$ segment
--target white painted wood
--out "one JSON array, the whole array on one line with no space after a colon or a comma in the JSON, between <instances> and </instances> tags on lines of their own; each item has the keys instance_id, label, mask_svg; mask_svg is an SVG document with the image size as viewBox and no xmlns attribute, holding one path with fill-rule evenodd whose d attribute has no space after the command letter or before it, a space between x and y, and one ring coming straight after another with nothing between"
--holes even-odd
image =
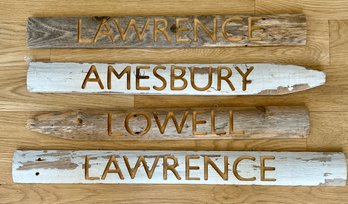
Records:
<instances>
[{"instance_id":1,"label":"white painted wood","mask_svg":"<svg viewBox=\"0 0 348 204\"><path fill-rule=\"evenodd\" d=\"M297 152L234 152L202 151L198 152L188 151L113 151L109 150L101 151L77 151L55 150L42 150L30 151L17 151L14 153L12 174L14 183L103 183L116 184L120 183L139 184L226 184L249 185L274 185L297 186L342 186L346 185L346 161L343 153ZM90 156L88 172L90 177L101 177L105 169L107 163L111 155L114 155L124 179L120 179L119 174L115 173L110 173L106 174L105 180L98 178L95 180L86 180L85 176L85 156ZM131 167L133 168L139 156L144 156L148 167L151 168L158 155L158 162L150 180L145 173L143 164L140 165L133 179L131 178L126 166L123 156L127 156ZM211 159L223 173L224 169L224 156L227 156L228 162L228 176L227 180L223 180L221 176L210 166L208 166L208 179L204 180L204 155ZM163 164L164 156L172 156L177 159L178 165L175 169L181 179L177 179L172 171L167 171L167 180L164 179L164 169ZM241 161L237 166L236 171L241 177L248 178L256 177L254 181L246 181L237 179L232 169L236 159L242 156L251 156L255 158L255 161L246 159ZM196 155L200 158L190 160L190 166L199 166L200 170L189 170L190 177L196 177L200 180L188 180L185 169L186 166L185 157L189 155ZM264 161L266 167L274 167L275 171L269 170L265 170L265 179L277 179L274 181L261 181L260 169L264 169L260 161L261 156L265 156L274 157L274 159L268 159ZM167 159L168 166L173 164L173 160ZM115 166L111 164L110 170L115 170Z\"/></svg>"},{"instance_id":2,"label":"white painted wood","mask_svg":"<svg viewBox=\"0 0 348 204\"><path fill-rule=\"evenodd\" d=\"M143 94L184 95L281 95L305 90L325 84L325 73L318 71L305 69L304 67L292 65L258 64L169 64L162 65L167 69L156 72L165 78L167 85L163 90L155 90L153 86L162 87L162 81L154 76L153 69L158 65L152 64L109 64L119 73L128 66L131 66L130 90L127 90L127 79L126 75L118 79L111 73L111 79L112 87L108 90L107 83L107 74L108 64L68 63L54 63L30 62L27 78L27 87L30 92L55 93L111 93L134 94ZM183 90L171 90L171 66L179 66L184 68L186 72L184 77L187 81L187 87ZM226 81L221 80L221 90L218 90L218 86L217 67L228 67L232 70L232 75L229 79L236 90L232 90ZM97 82L87 82L85 89L81 88L88 71L92 65L95 65L103 85L105 89L101 89ZM199 91L193 88L191 84L189 67L195 67L195 82L198 87L206 87L208 80L208 67L213 67L212 74L212 84L207 90ZM140 79L140 86L145 87L149 87L149 90L140 90L136 89L136 66L150 66L150 69L142 69L140 72L142 76L149 76L149 79ZM254 67L247 78L246 90L243 90L243 78L234 67L239 67L242 72L246 73L247 68ZM183 85L182 80L174 80L175 87L179 87ZM222 70L222 76L226 76L228 71ZM180 70L176 70L176 74L180 75ZM95 78L94 74L91 74L91 78Z\"/></svg>"}]
</instances>

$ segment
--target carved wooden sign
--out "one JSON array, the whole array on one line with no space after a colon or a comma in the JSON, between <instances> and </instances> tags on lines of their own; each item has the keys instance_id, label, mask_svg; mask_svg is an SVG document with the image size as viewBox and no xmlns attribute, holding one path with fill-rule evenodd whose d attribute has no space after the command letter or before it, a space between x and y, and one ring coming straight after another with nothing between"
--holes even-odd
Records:
<instances>
[{"instance_id":1,"label":"carved wooden sign","mask_svg":"<svg viewBox=\"0 0 348 204\"><path fill-rule=\"evenodd\" d=\"M141 139L192 139L196 138L211 139L215 138L219 139L226 138L240 139L257 138L307 138L310 128L308 111L305 107L297 106L281 106L277 107L273 106L266 107L251 107L200 109L190 109L186 110L178 109L135 110L123 111L112 111L108 112L98 111L76 111L56 112L40 114L29 120L27 127L31 130L50 135L67 139L76 140L109 140L132 139L136 140Z\"/></svg>"},{"instance_id":2,"label":"carved wooden sign","mask_svg":"<svg viewBox=\"0 0 348 204\"><path fill-rule=\"evenodd\" d=\"M306 45L306 17L301 14L283 14L281 15L271 15L249 16L244 15L226 16L186 16L182 17L164 16L151 16L87 17L30 17L28 20L28 46L31 48L169 48L200 47L222 47L245 46L266 46L289 45Z\"/></svg>"},{"instance_id":3,"label":"carved wooden sign","mask_svg":"<svg viewBox=\"0 0 348 204\"><path fill-rule=\"evenodd\" d=\"M284 152L218 152L168 151L82 151L40 150L38 151L16 151L13 160L12 174L14 183L103 183L116 184L120 183L137 184L226 184L249 185L275 185L298 186L345 186L347 177L346 162L344 153Z\"/></svg>"},{"instance_id":4,"label":"carved wooden sign","mask_svg":"<svg viewBox=\"0 0 348 204\"><path fill-rule=\"evenodd\" d=\"M279 95L306 90L321 85L325 83L325 73L313 70L308 70L303 67L292 65L256 64L144 64L118 64L56 63L30 62L27 78L27 89L32 92L53 93L112 93L135 94L190 95Z\"/></svg>"}]
</instances>

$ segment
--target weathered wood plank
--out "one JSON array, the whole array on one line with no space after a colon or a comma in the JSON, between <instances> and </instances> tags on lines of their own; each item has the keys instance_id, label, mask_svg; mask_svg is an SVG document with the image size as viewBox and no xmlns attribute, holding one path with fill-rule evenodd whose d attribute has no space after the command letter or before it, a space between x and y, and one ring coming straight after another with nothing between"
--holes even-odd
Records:
<instances>
[{"instance_id":1,"label":"weathered wood plank","mask_svg":"<svg viewBox=\"0 0 348 204\"><path fill-rule=\"evenodd\" d=\"M306 17L301 14L282 14L280 15L269 15L249 16L245 15L233 16L182 16L178 17L170 16L147 16L142 17L138 16L108 17L29 17L27 30L28 36L28 46L31 48L158 48L191 47L223 47L246 46L265 46L288 45L306 45Z\"/></svg>"},{"instance_id":2,"label":"weathered wood plank","mask_svg":"<svg viewBox=\"0 0 348 204\"><path fill-rule=\"evenodd\" d=\"M305 90L325 84L325 73L313 70L308 70L303 67L292 65L252 64L165 64L104 64L54 63L30 62L27 78L27 87L30 92L53 93L109 93L167 95L281 95Z\"/></svg>"},{"instance_id":3,"label":"weathered wood plank","mask_svg":"<svg viewBox=\"0 0 348 204\"><path fill-rule=\"evenodd\" d=\"M284 106L276 107L267 107L227 108L220 108L204 109L200 108L183 110L177 109L135 110L106 112L100 111L77 111L55 112L38 115L27 121L27 127L34 131L67 139L78 140L108 140L131 139L180 139L197 138L211 139L215 138L220 139L224 138L245 139L274 138L306 138L309 134L310 125L308 112L306 108L298 106L288 107Z\"/></svg>"},{"instance_id":4,"label":"weathered wood plank","mask_svg":"<svg viewBox=\"0 0 348 204\"><path fill-rule=\"evenodd\" d=\"M345 157L343 153L287 152L223 152L161 151L75 151L53 150L29 151L16 151L13 158L13 165L12 174L14 183L122 183L145 184L228 184L249 185L326 186L345 186L347 174Z\"/></svg>"}]
</instances>

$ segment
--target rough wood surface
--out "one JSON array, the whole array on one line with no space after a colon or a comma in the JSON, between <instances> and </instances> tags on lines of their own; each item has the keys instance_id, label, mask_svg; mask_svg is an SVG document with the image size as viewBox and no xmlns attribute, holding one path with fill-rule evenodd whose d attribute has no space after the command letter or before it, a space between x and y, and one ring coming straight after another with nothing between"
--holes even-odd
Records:
<instances>
[{"instance_id":1,"label":"rough wood surface","mask_svg":"<svg viewBox=\"0 0 348 204\"><path fill-rule=\"evenodd\" d=\"M228 138L241 139L274 138L307 138L310 128L308 110L304 107L281 107L253 107L239 108L185 109L167 109L114 111L107 112L99 111L78 111L56 112L37 115L32 119L28 120L27 127L34 131L67 139L78 140L92 140L149 139L199 139L224 139Z\"/></svg>"},{"instance_id":2,"label":"rough wood surface","mask_svg":"<svg viewBox=\"0 0 348 204\"><path fill-rule=\"evenodd\" d=\"M49 93L116 93L131 94L194 95L281 95L305 90L319 86L325 83L325 75L322 71L308 70L303 67L292 65L252 64L165 64L105 64L53 63L31 62L29 66L27 81L28 90L32 92Z\"/></svg>"},{"instance_id":3,"label":"rough wood surface","mask_svg":"<svg viewBox=\"0 0 348 204\"><path fill-rule=\"evenodd\" d=\"M216 151L212 152L204 151L199 152L185 151L76 151L50 150L28 151L16 151L13 158L13 182L18 183L121 183L146 184L227 184L250 185L321 186L345 186L347 177L346 161L343 153L329 153L299 152L295 153L283 152L222 152Z\"/></svg>"},{"instance_id":4,"label":"rough wood surface","mask_svg":"<svg viewBox=\"0 0 348 204\"><path fill-rule=\"evenodd\" d=\"M348 199L348 186L323 188L317 187L210 185L105 185L13 184L11 171L13 152L17 149L95 149L141 150L145 149L160 150L247 151L343 151L348 154L348 148L344 148L344 144L348 137L348 113L348 85L346 64L348 43L347 36L348 2L344 0L218 0L203 0L199 2L190 0L147 0L146 2L138 0L106 0L102 1L78 0L74 1L62 0L25 0L7 1L1 0L0 28L0 111L0 170L0 203L47 203L51 204L74 203L156 203L160 204L165 203L271 203L311 204L326 203L339 204L346 203ZM26 88L27 65L24 60L29 56L36 61L57 62L88 62L113 63L118 62L141 63L246 63L262 63L295 64L326 72L327 82L323 86L303 92L281 96L224 96L214 97L192 96L130 96L99 94L40 94L28 92ZM278 14L281 13L304 13L307 18L307 46L246 47L186 49L28 49L26 41L26 23L29 16L70 16L163 15L167 16L184 15ZM27 119L46 111L63 111L75 109L106 110L114 110L134 108L165 108L257 106L269 106L306 105L310 112L311 131L309 137L304 139L188 140L137 141L133 140L83 141L74 141L51 137L29 130L25 127ZM262 13L257 9L263 1L262 8ZM340 26L332 26L333 21ZM299 2L295 6L290 2Z\"/></svg>"},{"instance_id":5,"label":"rough wood surface","mask_svg":"<svg viewBox=\"0 0 348 204\"><path fill-rule=\"evenodd\" d=\"M159 48L190 47L222 47L245 46L265 46L288 45L306 45L306 17L301 14L283 14L281 15L272 15L250 16L246 15L232 16L182 16L178 17L160 16L153 16L143 17L135 16L101 17L32 17L28 19L27 31L28 35L28 46L31 48Z\"/></svg>"}]
</instances>

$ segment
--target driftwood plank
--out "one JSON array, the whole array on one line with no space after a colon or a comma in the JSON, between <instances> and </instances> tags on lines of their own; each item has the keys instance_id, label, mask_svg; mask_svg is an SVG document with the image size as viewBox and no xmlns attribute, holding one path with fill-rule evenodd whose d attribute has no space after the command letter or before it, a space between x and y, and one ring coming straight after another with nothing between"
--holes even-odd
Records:
<instances>
[{"instance_id":1,"label":"driftwood plank","mask_svg":"<svg viewBox=\"0 0 348 204\"><path fill-rule=\"evenodd\" d=\"M268 107L223 108L205 109L173 110L167 109L145 110L113 111L108 112L98 111L78 111L56 112L41 114L27 121L27 127L32 130L41 133L72 140L92 140L149 139L209 139L216 138L220 139L225 138L241 139L256 138L307 138L310 128L308 110L304 107L294 106L290 107L282 106L278 107L270 106Z\"/></svg>"},{"instance_id":2,"label":"driftwood plank","mask_svg":"<svg viewBox=\"0 0 348 204\"><path fill-rule=\"evenodd\" d=\"M342 186L346 185L347 170L345 157L343 153L287 152L215 152L203 151L197 152L185 151L69 151L51 150L33 151L15 151L13 159L12 174L14 183L107 183L111 184L120 183L145 184L222 184L255 185L316 186Z\"/></svg>"},{"instance_id":3,"label":"driftwood plank","mask_svg":"<svg viewBox=\"0 0 348 204\"><path fill-rule=\"evenodd\" d=\"M305 90L325 84L325 73L318 71L305 69L304 67L292 65L256 64L148 64L122 64L54 63L30 62L27 77L27 87L30 92L55 93L111 93L134 94L152 94L175 95L281 95Z\"/></svg>"},{"instance_id":4,"label":"driftwood plank","mask_svg":"<svg viewBox=\"0 0 348 204\"><path fill-rule=\"evenodd\" d=\"M198 47L222 47L245 46L266 46L289 45L306 45L306 17L301 14L283 14L281 15L271 15L249 16L244 15L234 16L185 16L181 17L159 16L154 16L94 17L32 17L28 18L27 30L28 36L28 46L31 48L167 48Z\"/></svg>"}]
</instances>

